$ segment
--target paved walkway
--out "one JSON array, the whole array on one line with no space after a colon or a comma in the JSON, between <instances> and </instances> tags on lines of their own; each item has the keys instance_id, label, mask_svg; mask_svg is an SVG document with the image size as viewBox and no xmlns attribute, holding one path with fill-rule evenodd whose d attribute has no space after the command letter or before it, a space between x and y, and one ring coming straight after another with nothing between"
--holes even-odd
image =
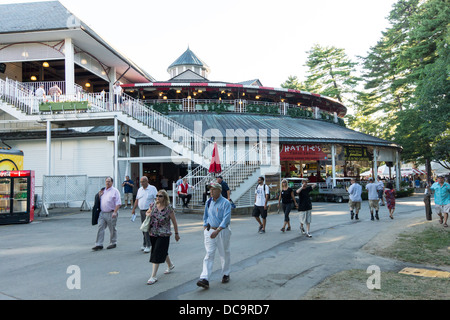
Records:
<instances>
[{"instance_id":1,"label":"paved walkway","mask_svg":"<svg viewBox=\"0 0 450 320\"><path fill-rule=\"evenodd\" d=\"M389 219L386 207L381 207L381 221L370 222L368 211L368 203L364 201L360 222L350 221L347 204L313 203L312 240L302 236L299 231L298 212L291 213L293 231L282 233L283 214L268 216L267 234L257 234L258 226L254 218L247 216L237 216L232 219L232 236L231 241L232 271L230 284L221 284L220 261L216 253L215 273L210 282L210 289L205 291L195 285L201 272L204 253L201 215L177 214L181 240L177 243L172 239L169 251L175 268L172 274L163 275L166 265L161 265L157 276L159 281L153 287L145 284L151 273L150 255L141 253L142 234L139 230L140 223L130 221L130 210L121 210L118 225L118 247L112 250L92 251L98 227L90 225L90 213L77 210L52 210L49 218L38 218L34 223L27 225L0 226L0 300L28 299L137 300L149 299L180 300L284 300L301 299L306 292L329 276L346 269L365 269L376 264L383 271L400 271L405 265L398 262L368 254L360 249L382 231L388 228L426 220L421 195L397 200L396 220ZM80 289L68 289L75 275L72 270L79 270ZM104 238L109 239L109 230Z\"/></svg>"}]
</instances>

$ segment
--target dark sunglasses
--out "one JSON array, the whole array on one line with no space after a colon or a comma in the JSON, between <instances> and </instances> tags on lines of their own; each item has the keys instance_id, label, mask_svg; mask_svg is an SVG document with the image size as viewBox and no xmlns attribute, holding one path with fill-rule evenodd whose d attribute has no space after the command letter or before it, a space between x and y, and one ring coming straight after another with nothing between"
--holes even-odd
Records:
<instances>
[{"instance_id":1,"label":"dark sunglasses","mask_svg":"<svg viewBox=\"0 0 450 320\"><path fill-rule=\"evenodd\" d=\"M157 195L157 197L162 198L165 196L163 195Z\"/></svg>"}]
</instances>

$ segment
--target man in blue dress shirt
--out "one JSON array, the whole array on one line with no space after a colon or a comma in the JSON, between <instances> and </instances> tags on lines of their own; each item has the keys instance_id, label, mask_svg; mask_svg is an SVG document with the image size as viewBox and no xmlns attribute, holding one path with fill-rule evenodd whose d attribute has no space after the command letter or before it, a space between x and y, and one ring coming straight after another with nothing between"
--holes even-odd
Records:
<instances>
[{"instance_id":1,"label":"man in blue dress shirt","mask_svg":"<svg viewBox=\"0 0 450 320\"><path fill-rule=\"evenodd\" d=\"M222 185L218 183L212 183L210 186L211 197L206 204L203 218L204 234L204 241L206 252L203 264L203 270L200 279L197 283L197 286L207 289L209 288L209 279L212 273L213 265L216 249L218 250L220 257L222 268L222 283L228 283L230 278L231 265L230 252L230 244L231 232L230 228L231 216L231 203L221 195L222 189Z\"/></svg>"}]
</instances>

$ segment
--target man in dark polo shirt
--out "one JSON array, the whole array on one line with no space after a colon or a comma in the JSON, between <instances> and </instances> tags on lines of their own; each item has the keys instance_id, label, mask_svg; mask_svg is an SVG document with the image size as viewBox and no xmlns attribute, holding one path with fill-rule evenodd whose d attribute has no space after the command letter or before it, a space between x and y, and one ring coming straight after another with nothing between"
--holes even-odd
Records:
<instances>
[{"instance_id":1,"label":"man in dark polo shirt","mask_svg":"<svg viewBox=\"0 0 450 320\"><path fill-rule=\"evenodd\" d=\"M230 195L231 195L231 191L228 185L224 180L223 182L223 178L222 176L218 176L217 179L217 183L221 184L222 188L222 192L221 193L222 197L230 201L231 200Z\"/></svg>"}]
</instances>

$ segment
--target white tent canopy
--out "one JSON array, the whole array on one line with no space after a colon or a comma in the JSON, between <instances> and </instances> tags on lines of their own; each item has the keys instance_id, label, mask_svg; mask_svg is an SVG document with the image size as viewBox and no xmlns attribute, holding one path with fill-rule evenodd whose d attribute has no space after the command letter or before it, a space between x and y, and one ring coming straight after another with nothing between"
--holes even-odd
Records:
<instances>
[{"instance_id":1,"label":"white tent canopy","mask_svg":"<svg viewBox=\"0 0 450 320\"><path fill-rule=\"evenodd\" d=\"M422 170L418 169L410 168L402 168L401 171L401 175L402 177L426 174L426 172ZM378 170L377 175L381 177L389 177L389 167L385 165L378 167ZM371 170L365 172L361 174L360 175L360 176L365 177L373 176L372 172L372 168ZM394 166L392 169L391 167L391 175L392 177L396 176L396 171Z\"/></svg>"},{"instance_id":2,"label":"white tent canopy","mask_svg":"<svg viewBox=\"0 0 450 320\"><path fill-rule=\"evenodd\" d=\"M389 167L385 165L378 167L377 175L383 177L389 177ZM359 175L363 177L373 176L372 171L372 169L369 170ZM395 176L395 167L391 168L391 175L394 176Z\"/></svg>"},{"instance_id":3,"label":"white tent canopy","mask_svg":"<svg viewBox=\"0 0 450 320\"><path fill-rule=\"evenodd\" d=\"M447 175L445 174L450 174L450 170L449 170L438 163L436 162L431 162L431 169L434 174L439 175L437 174L442 174ZM422 166L420 166L419 169L425 171L426 169L424 165Z\"/></svg>"}]
</instances>

